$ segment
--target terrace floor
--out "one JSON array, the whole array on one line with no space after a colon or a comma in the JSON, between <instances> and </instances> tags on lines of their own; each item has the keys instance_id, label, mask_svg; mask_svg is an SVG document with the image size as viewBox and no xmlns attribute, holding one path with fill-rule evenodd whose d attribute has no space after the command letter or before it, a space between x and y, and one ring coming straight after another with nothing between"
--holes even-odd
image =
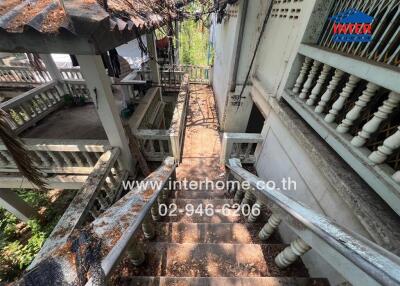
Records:
<instances>
[{"instance_id":1,"label":"terrace floor","mask_svg":"<svg viewBox=\"0 0 400 286\"><path fill-rule=\"evenodd\" d=\"M42 120L35 126L21 133L19 137L24 138L56 139L84 139L107 140L107 137L93 104L84 104L86 105L64 108L63 108L49 115Z\"/></svg>"}]
</instances>

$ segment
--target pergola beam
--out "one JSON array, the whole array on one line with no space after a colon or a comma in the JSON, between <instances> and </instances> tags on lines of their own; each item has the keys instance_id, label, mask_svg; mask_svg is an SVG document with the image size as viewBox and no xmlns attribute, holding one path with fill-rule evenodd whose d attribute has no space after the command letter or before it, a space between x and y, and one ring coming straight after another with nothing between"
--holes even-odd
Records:
<instances>
[{"instance_id":1,"label":"pergola beam","mask_svg":"<svg viewBox=\"0 0 400 286\"><path fill-rule=\"evenodd\" d=\"M25 222L34 217L38 214L37 213L30 205L20 198L16 192L14 190L10 189L0 189L0 207L4 208L8 211L16 216L20 220Z\"/></svg>"}]
</instances>

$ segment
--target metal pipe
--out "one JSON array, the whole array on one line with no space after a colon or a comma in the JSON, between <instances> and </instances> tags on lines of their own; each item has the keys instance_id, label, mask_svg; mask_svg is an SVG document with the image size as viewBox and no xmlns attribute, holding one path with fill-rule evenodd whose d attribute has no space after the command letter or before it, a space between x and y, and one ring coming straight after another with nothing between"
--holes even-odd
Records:
<instances>
[{"instance_id":1,"label":"metal pipe","mask_svg":"<svg viewBox=\"0 0 400 286\"><path fill-rule=\"evenodd\" d=\"M249 2L248 0L242 0L244 1L243 6L243 11L241 16L240 23L238 38L236 48L234 65L231 77L230 86L230 91L233 92L235 91L236 87L238 73L239 63L242 48L242 44L244 35L243 35L247 13Z\"/></svg>"}]
</instances>

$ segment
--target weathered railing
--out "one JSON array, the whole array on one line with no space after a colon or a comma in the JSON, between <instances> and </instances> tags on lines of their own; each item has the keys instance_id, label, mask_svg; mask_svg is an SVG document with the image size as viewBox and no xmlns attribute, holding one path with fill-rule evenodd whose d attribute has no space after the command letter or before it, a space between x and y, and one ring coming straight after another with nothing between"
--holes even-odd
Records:
<instances>
[{"instance_id":1,"label":"weathered railing","mask_svg":"<svg viewBox=\"0 0 400 286\"><path fill-rule=\"evenodd\" d=\"M0 109L2 109L9 114L11 127L16 133L20 133L30 127L50 113L61 107L63 103L63 94L57 85L54 81L47 83L26 92L1 104L0 105Z\"/></svg>"},{"instance_id":2,"label":"weathered railing","mask_svg":"<svg viewBox=\"0 0 400 286\"><path fill-rule=\"evenodd\" d=\"M60 68L59 70L64 80L84 80L83 76L80 70L80 67L76 67L72 68Z\"/></svg>"},{"instance_id":3,"label":"weathered railing","mask_svg":"<svg viewBox=\"0 0 400 286\"><path fill-rule=\"evenodd\" d=\"M143 263L145 257L142 249L132 238L135 234L142 227L145 237L150 238L154 237L155 232L151 219L157 220L160 218L159 213L158 202L164 202L170 190L167 182L173 178L176 166L174 158L168 157L162 165L138 186L130 190L130 192L102 213L83 229L84 224L90 219L89 213L94 202L99 195L99 190L105 182L117 155L113 150L104 154L82 189L77 195L45 243L39 254L30 266L29 270L18 283L28 282L38 285L76 284L78 280L78 285L103 285L123 256L127 255L136 266Z\"/></svg>"},{"instance_id":4,"label":"weathered railing","mask_svg":"<svg viewBox=\"0 0 400 286\"><path fill-rule=\"evenodd\" d=\"M161 108L156 108L160 103L160 99L154 91L149 93L144 97L143 102L137 109L135 113L130 120L130 125L133 131L134 135L138 138L146 159L150 161L161 161L167 156L173 156L179 161L181 157L181 151L183 143L183 139L188 102L189 102L189 86L188 79L186 76L181 84L180 91L178 95L170 127L168 130L162 129L147 129L151 126L159 126L159 124L163 119L158 116L163 114L162 104Z\"/></svg>"},{"instance_id":5,"label":"weathered railing","mask_svg":"<svg viewBox=\"0 0 400 286\"><path fill-rule=\"evenodd\" d=\"M114 148L101 155L86 181L69 206L46 241L38 254L30 266L32 268L46 258L53 250L61 245L66 243L72 232L76 229L100 216L106 210L120 198L122 187L122 181L127 179L127 172L123 170L119 167L118 160L120 153L119 148Z\"/></svg>"},{"instance_id":6,"label":"weathered railing","mask_svg":"<svg viewBox=\"0 0 400 286\"><path fill-rule=\"evenodd\" d=\"M210 74L210 67L206 66L184 65L166 65L164 66L163 67L162 72L165 76L169 73L173 71L177 74L181 73L182 75L186 74L190 77L189 78L190 83L196 84L209 84L211 75Z\"/></svg>"},{"instance_id":7,"label":"weathered railing","mask_svg":"<svg viewBox=\"0 0 400 286\"><path fill-rule=\"evenodd\" d=\"M257 220L256 214L267 206L273 213L259 233L259 238L265 242L283 221L298 237L283 251L276 256L275 261L278 267L283 268L287 267L312 248L338 272L353 285L400 285L400 259L396 256L370 241L359 235L346 230L327 218L292 199L279 191L270 187L261 179L242 168L239 159L230 159L227 165L231 172L232 176L240 181L246 181L251 186L246 190L242 189L248 184L242 184L243 188L236 191L235 196L236 202L252 206L252 211L248 218L249 222L253 222Z\"/></svg>"},{"instance_id":8,"label":"weathered railing","mask_svg":"<svg viewBox=\"0 0 400 286\"><path fill-rule=\"evenodd\" d=\"M248 164L255 163L256 159L256 154L257 146L263 143L263 138L261 134L241 133L224 133L223 137L222 146L221 158L220 159L221 163L226 163L231 158L238 158L244 163Z\"/></svg>"},{"instance_id":9,"label":"weathered railing","mask_svg":"<svg viewBox=\"0 0 400 286\"><path fill-rule=\"evenodd\" d=\"M101 155L110 148L108 141L98 140L63 140L41 139L25 139L24 142L27 148L30 152L31 157L35 163L43 172L57 174L90 174ZM19 171L12 157L6 147L6 146L0 143L0 172L5 172L10 173Z\"/></svg>"},{"instance_id":10,"label":"weathered railing","mask_svg":"<svg viewBox=\"0 0 400 286\"><path fill-rule=\"evenodd\" d=\"M400 39L400 28L398 24L400 20L400 2L395 0L350 1L346 0L333 1L335 2L330 12L326 23L319 40L319 45L327 48L354 56L356 56L398 67L400 63L400 46L397 44ZM372 25L371 32L372 40L367 42L361 42L359 43L350 41L346 42L339 42L335 41L335 36L333 29L335 22L331 17L349 10L350 9L355 9L369 15L374 18ZM357 25L353 25L355 30Z\"/></svg>"},{"instance_id":11,"label":"weathered railing","mask_svg":"<svg viewBox=\"0 0 400 286\"><path fill-rule=\"evenodd\" d=\"M0 66L0 85L7 84L41 84L52 81L51 77L47 71L38 71L33 68L29 66Z\"/></svg>"},{"instance_id":12,"label":"weathered railing","mask_svg":"<svg viewBox=\"0 0 400 286\"><path fill-rule=\"evenodd\" d=\"M398 80L400 73L395 70L369 64L360 60L345 58L344 56L332 53L309 46L303 45L300 49L301 58L303 62L294 86L289 88L284 95L285 99L339 154L394 210L400 214L400 182L397 174L400 169L400 85Z\"/></svg>"}]
</instances>

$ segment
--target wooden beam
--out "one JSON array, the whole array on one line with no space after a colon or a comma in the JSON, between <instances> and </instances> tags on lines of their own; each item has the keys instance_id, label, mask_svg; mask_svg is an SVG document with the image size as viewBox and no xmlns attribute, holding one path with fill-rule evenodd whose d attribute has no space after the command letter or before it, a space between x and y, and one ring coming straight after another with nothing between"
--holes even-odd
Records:
<instances>
[{"instance_id":1,"label":"wooden beam","mask_svg":"<svg viewBox=\"0 0 400 286\"><path fill-rule=\"evenodd\" d=\"M25 222L34 217L38 214L37 213L33 207L32 207L18 196L18 195L14 190L10 189L2 189L4 188L0 189L0 206L4 208L8 211L15 215L20 220Z\"/></svg>"}]
</instances>

